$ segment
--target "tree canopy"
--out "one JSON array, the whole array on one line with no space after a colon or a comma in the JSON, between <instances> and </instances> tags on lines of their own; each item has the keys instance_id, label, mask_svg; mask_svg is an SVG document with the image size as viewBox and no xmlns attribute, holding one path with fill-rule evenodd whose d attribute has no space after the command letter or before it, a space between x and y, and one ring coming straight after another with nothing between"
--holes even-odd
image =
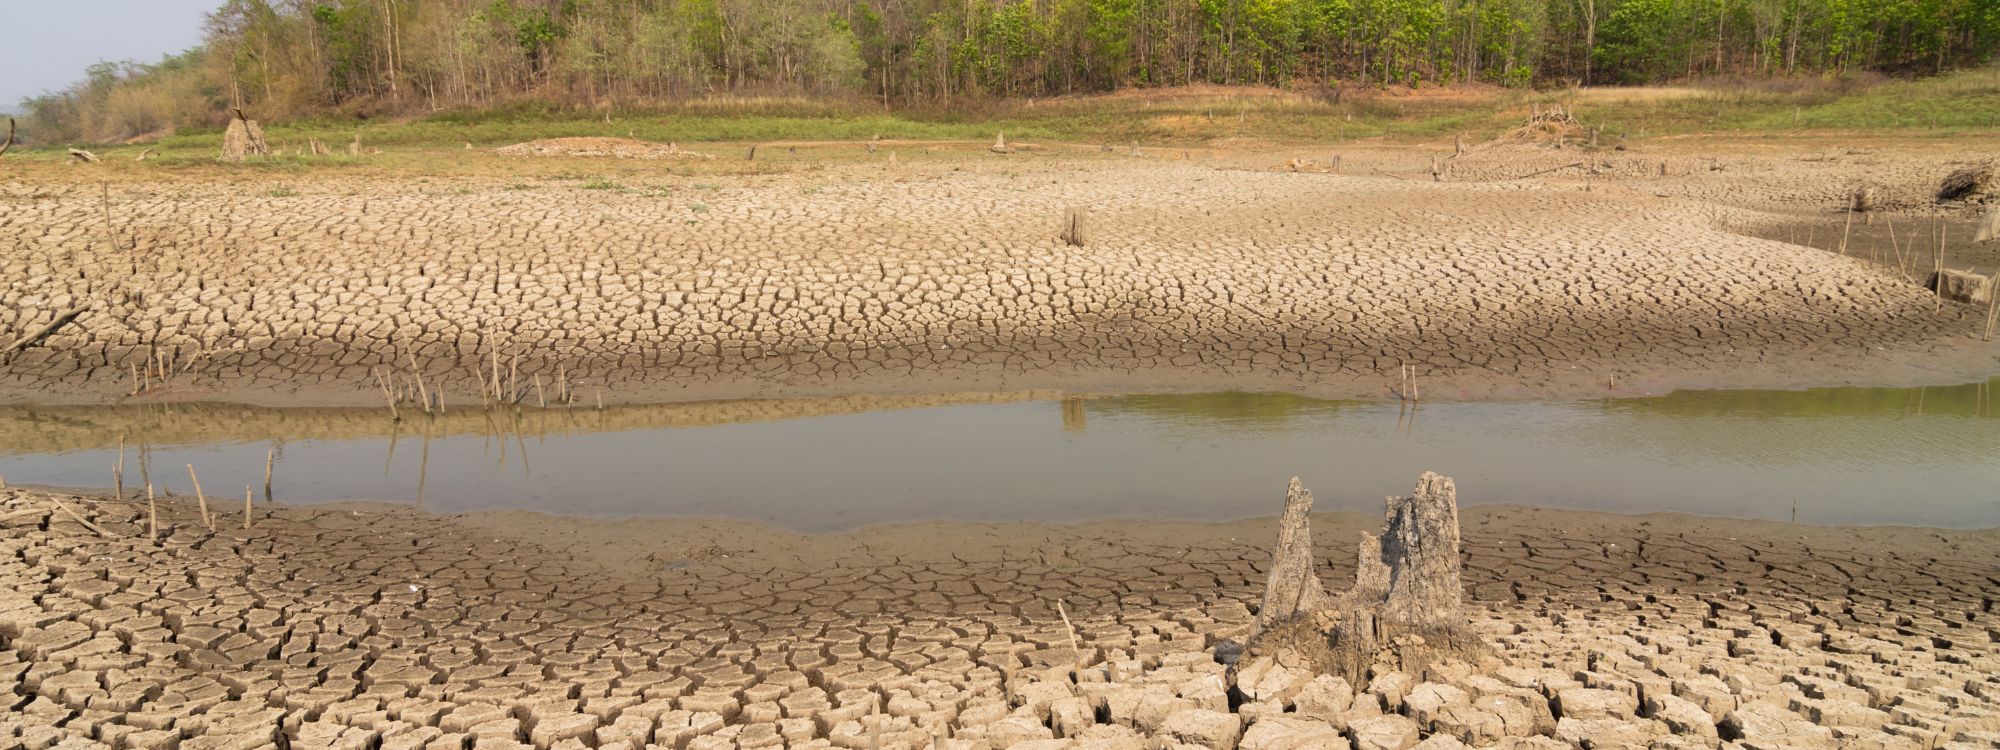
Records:
<instances>
[{"instance_id":1,"label":"tree canopy","mask_svg":"<svg viewBox=\"0 0 2000 750\"><path fill-rule=\"evenodd\" d=\"M927 106L973 97L1030 97L1197 83L1337 86L1482 82L1508 86L1648 83L1704 76L1777 76L1870 71L1917 76L1987 62L2000 47L2000 0L226 0L208 18L204 46L157 64L98 65L70 89L27 100L28 126L44 140L112 140L171 126L217 122L235 105L272 117L422 111L489 106L526 97L581 106L625 106L716 93L789 93L870 98L887 107Z\"/></svg>"}]
</instances>

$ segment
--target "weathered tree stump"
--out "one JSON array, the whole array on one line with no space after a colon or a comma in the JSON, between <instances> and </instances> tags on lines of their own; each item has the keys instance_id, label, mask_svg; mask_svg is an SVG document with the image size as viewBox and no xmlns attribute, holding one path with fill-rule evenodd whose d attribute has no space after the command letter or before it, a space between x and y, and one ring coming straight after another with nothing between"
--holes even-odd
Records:
<instances>
[{"instance_id":1,"label":"weathered tree stump","mask_svg":"<svg viewBox=\"0 0 2000 750\"><path fill-rule=\"evenodd\" d=\"M1308 668L1360 683L1371 672L1385 668L1421 674L1439 660L1478 661L1489 651L1471 630L1461 603L1460 535L1454 481L1426 471L1410 496L1387 498L1382 536L1363 534L1357 546L1357 569L1354 587L1336 597L1328 594L1313 568L1314 557L1308 519L1312 498L1295 477L1289 487L1276 548L1261 607L1237 669L1257 659L1274 659L1293 668Z\"/></svg>"},{"instance_id":2,"label":"weathered tree stump","mask_svg":"<svg viewBox=\"0 0 2000 750\"><path fill-rule=\"evenodd\" d=\"M1085 225L1087 214L1083 208L1070 208L1065 213L1060 237L1066 245L1077 247L1084 246L1086 240Z\"/></svg>"},{"instance_id":3,"label":"weathered tree stump","mask_svg":"<svg viewBox=\"0 0 2000 750\"><path fill-rule=\"evenodd\" d=\"M248 119L241 109L237 109L224 134L220 157L224 161L243 161L251 157L262 157L269 156L271 152L260 127L256 121Z\"/></svg>"}]
</instances>

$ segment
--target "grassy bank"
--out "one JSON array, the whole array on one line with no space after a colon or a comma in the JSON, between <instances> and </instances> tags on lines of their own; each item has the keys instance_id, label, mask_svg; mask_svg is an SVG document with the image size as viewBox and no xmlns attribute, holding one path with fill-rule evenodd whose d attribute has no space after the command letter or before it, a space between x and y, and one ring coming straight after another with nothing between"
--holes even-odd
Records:
<instances>
[{"instance_id":1,"label":"grassy bank","mask_svg":"<svg viewBox=\"0 0 2000 750\"><path fill-rule=\"evenodd\" d=\"M1641 88L1608 88L1535 92L1483 87L1303 94L1267 88L1200 86L1059 99L991 102L951 110L886 112L863 103L774 98L717 98L641 110L573 111L527 102L475 111L450 111L402 121L310 121L267 123L268 139L285 155L317 138L341 154L358 134L367 149L432 151L469 144L479 149L554 136L609 136L688 144L858 141L872 138L979 142L1003 131L1010 140L1162 146L1274 146L1336 143L1357 140L1422 140L1461 135L1476 143L1520 126L1531 107L1561 104L1612 138L1638 139L1696 133L1784 134L1835 130L1917 137L2000 133L2000 67L1913 81L1794 80ZM151 147L154 164L169 166L211 163L220 141L220 130L186 130L151 143L94 147L101 155L131 157ZM257 168L279 170L352 163L341 157L313 159L274 159ZM16 152L32 159L64 159L64 146L46 146Z\"/></svg>"}]
</instances>

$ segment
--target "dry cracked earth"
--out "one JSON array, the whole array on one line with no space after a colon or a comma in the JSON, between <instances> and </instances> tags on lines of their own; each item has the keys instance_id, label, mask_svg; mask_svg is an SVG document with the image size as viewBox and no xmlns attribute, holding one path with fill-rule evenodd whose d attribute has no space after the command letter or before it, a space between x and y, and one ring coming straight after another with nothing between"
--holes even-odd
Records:
<instances>
[{"instance_id":1,"label":"dry cracked earth","mask_svg":"<svg viewBox=\"0 0 2000 750\"><path fill-rule=\"evenodd\" d=\"M1251 661L1233 692L1221 678L1259 594L1274 523L1030 526L933 523L809 537L721 521L589 522L514 514L437 517L388 506L257 509L254 530L241 530L241 510L216 510L213 532L187 498L163 499L154 540L145 501L15 490L0 499L0 749L383 748L1147 748L1774 747L1965 748L2000 745L2000 532L1827 528L1669 516L1617 516L1493 506L1467 509L1463 561L1475 627L1494 644L1500 664L1476 672L1447 666L1412 673L1379 664L1366 685ZM1353 535L1374 522L1355 513L1316 517L1322 534ZM1351 574L1351 559L1319 561L1332 578Z\"/></svg>"},{"instance_id":2,"label":"dry cracked earth","mask_svg":"<svg viewBox=\"0 0 2000 750\"><path fill-rule=\"evenodd\" d=\"M1734 231L1779 221L1828 220L1860 180L1880 185L1880 204L1921 218L1939 213L1922 198L1955 162L1933 147L1777 151L1757 145L1582 153L1498 144L1450 161L1444 181L1431 181L1422 151L1351 150L1340 174L1273 170L1266 155L1087 158L1029 154L814 166L754 175L689 176L628 170L616 181L573 178L524 183L479 176L424 178L317 173L284 181L142 174L107 186L44 166L0 183L0 246L7 247L0 330L11 341L82 305L79 319L0 366L0 388L43 401L98 402L127 397L361 403L420 380L457 403L480 400L496 377L511 399L563 386L568 397L630 401L1041 387L1262 387L1381 398L1411 364L1434 399L1549 393L1620 382L1649 387L1960 380L1996 366L1995 348L1977 341L1982 310L1938 305L1918 281L1861 260ZM1058 226L1069 207L1087 209L1085 246L1064 245Z\"/></svg>"},{"instance_id":3,"label":"dry cracked earth","mask_svg":"<svg viewBox=\"0 0 2000 750\"><path fill-rule=\"evenodd\" d=\"M1882 262L1752 236L1759 228L1825 225L1861 180L1899 221L1962 218L1923 197L1956 162L1936 143L1836 147L1664 142L1591 152L1493 144L1439 163L1420 149L1343 149L1341 173L1287 169L1284 156L1150 150L1140 157L928 154L714 175L578 162L577 172L523 179L474 171L431 178L329 170L302 176L118 173L101 185L84 167L30 166L0 181L0 346L82 306L76 321L0 363L0 399L64 403L211 399L295 405L409 398L644 401L841 394L865 409L878 394L1046 388L1268 388L1383 397L1413 364L1429 399L1678 387L1958 380L1999 364L1973 310L1943 303ZM2000 531L1830 528L1671 516L1614 516L1490 506L1465 511L1465 592L1499 663L1480 669L1380 665L1358 682L1245 660L1234 689L1222 679L1255 612L1274 523L916 524L817 536L713 519L589 521L497 512L447 518L389 506L258 507L253 528L219 505L213 529L185 498L161 498L156 533L144 498L0 490L0 750L513 750L793 748L1562 748L2000 748ZM1335 513L1312 521L1328 539L1375 529L1377 520ZM1088 210L1083 247L1057 238L1065 210ZM1352 559L1327 558L1322 576L1350 580Z\"/></svg>"}]
</instances>

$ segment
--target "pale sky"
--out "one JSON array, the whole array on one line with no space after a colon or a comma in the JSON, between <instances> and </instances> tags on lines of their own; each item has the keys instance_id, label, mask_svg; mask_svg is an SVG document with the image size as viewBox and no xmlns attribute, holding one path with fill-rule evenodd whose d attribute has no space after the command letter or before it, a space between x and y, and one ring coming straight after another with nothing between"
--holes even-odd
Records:
<instances>
[{"instance_id":1,"label":"pale sky","mask_svg":"<svg viewBox=\"0 0 2000 750\"><path fill-rule=\"evenodd\" d=\"M198 44L205 13L223 4L217 0L0 0L0 112L19 112L21 98L59 89L83 78L85 67L97 62L130 60L156 62L165 55L182 51Z\"/></svg>"}]
</instances>

